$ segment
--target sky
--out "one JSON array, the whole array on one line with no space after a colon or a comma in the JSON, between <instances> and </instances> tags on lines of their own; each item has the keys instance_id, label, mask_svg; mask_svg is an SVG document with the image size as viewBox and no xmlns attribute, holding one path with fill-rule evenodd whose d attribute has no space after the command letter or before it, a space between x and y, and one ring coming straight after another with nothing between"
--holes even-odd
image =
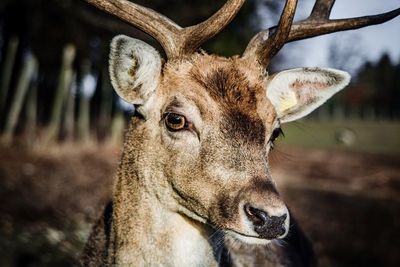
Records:
<instances>
[{"instance_id":1,"label":"sky","mask_svg":"<svg viewBox=\"0 0 400 267\"><path fill-rule=\"evenodd\" d=\"M383 53L388 53L393 63L400 63L400 16L388 22L356 30L336 33L291 43L286 45L280 53L285 53L286 59L280 68L284 69L303 66L337 67L332 65L332 60L330 60L330 52L332 55L332 50L340 57L340 51L350 51L353 57L349 57L346 63L342 68L351 72L355 71L365 60L374 61L380 58ZM389 11L400 7L400 0L337 0L331 15L331 19L345 18L372 15ZM298 9L295 17L295 21L303 19L309 14L314 4L314 0L299 0ZM266 12L263 16L263 27L268 27L278 22L271 20L271 15ZM342 57L348 56L343 53ZM336 49L331 49L333 45Z\"/></svg>"}]
</instances>

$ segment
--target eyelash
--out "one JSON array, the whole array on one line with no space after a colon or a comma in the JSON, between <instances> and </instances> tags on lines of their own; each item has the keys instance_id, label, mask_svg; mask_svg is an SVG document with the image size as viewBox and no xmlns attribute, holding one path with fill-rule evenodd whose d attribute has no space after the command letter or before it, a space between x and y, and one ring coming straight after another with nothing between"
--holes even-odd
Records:
<instances>
[{"instance_id":1,"label":"eyelash","mask_svg":"<svg viewBox=\"0 0 400 267\"><path fill-rule=\"evenodd\" d=\"M269 141L271 148L272 150L274 147L274 143L278 137L283 136L284 138L284 133L282 129L279 127L277 128L275 128L272 133L270 138Z\"/></svg>"}]
</instances>

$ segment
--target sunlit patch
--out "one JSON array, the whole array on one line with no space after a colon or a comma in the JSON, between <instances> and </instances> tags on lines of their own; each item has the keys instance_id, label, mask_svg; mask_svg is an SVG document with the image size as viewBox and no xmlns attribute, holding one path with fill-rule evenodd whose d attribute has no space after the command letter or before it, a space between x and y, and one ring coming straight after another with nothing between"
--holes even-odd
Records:
<instances>
[{"instance_id":1,"label":"sunlit patch","mask_svg":"<svg viewBox=\"0 0 400 267\"><path fill-rule=\"evenodd\" d=\"M297 100L296 94L292 91L290 91L285 94L281 95L279 108L279 112L282 113L283 113L288 110L297 105L298 101Z\"/></svg>"}]
</instances>

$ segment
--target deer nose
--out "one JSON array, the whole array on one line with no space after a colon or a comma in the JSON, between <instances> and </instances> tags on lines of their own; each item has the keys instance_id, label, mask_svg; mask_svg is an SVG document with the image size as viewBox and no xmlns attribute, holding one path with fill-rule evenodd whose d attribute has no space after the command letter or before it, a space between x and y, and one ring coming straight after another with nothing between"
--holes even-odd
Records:
<instances>
[{"instance_id":1,"label":"deer nose","mask_svg":"<svg viewBox=\"0 0 400 267\"><path fill-rule=\"evenodd\" d=\"M254 231L261 237L267 239L273 239L281 237L286 233L286 226L287 212L280 216L270 216L267 212L257 208L251 207L249 204L244 206L245 213L248 218L252 223L254 227Z\"/></svg>"}]
</instances>

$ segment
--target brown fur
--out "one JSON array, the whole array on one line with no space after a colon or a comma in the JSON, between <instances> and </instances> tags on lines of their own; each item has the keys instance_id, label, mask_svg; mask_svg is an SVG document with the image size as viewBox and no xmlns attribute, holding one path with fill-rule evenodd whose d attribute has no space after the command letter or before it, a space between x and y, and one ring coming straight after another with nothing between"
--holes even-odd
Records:
<instances>
[{"instance_id":1,"label":"brown fur","mask_svg":"<svg viewBox=\"0 0 400 267\"><path fill-rule=\"evenodd\" d=\"M232 230L238 232L247 231L242 224L242 204L249 203L260 208L275 208L284 206L277 193L268 171L267 154L268 140L276 118L276 113L266 97L264 85L267 79L262 68L243 59L217 57L204 54L195 54L190 59L172 61L164 64L162 80L153 98L137 109L145 119L133 117L127 132L122 158L116 177L113 200L112 225L109 232L110 240L108 245L103 241L98 243L97 249L89 242L88 247L107 256L106 265L143 266L216 266L223 263L224 245L218 247L211 237L217 231ZM278 246L257 248L248 244L246 253L258 253L259 260L271 254L261 265L284 266L287 260ZM191 131L169 132L164 125L163 116L165 112L181 113L196 127ZM235 263L239 266L259 266L260 261L249 261L236 250L230 256L228 264ZM99 223L91 238L94 243L101 227ZM87 266L96 266L87 260Z\"/></svg>"}]
</instances>

